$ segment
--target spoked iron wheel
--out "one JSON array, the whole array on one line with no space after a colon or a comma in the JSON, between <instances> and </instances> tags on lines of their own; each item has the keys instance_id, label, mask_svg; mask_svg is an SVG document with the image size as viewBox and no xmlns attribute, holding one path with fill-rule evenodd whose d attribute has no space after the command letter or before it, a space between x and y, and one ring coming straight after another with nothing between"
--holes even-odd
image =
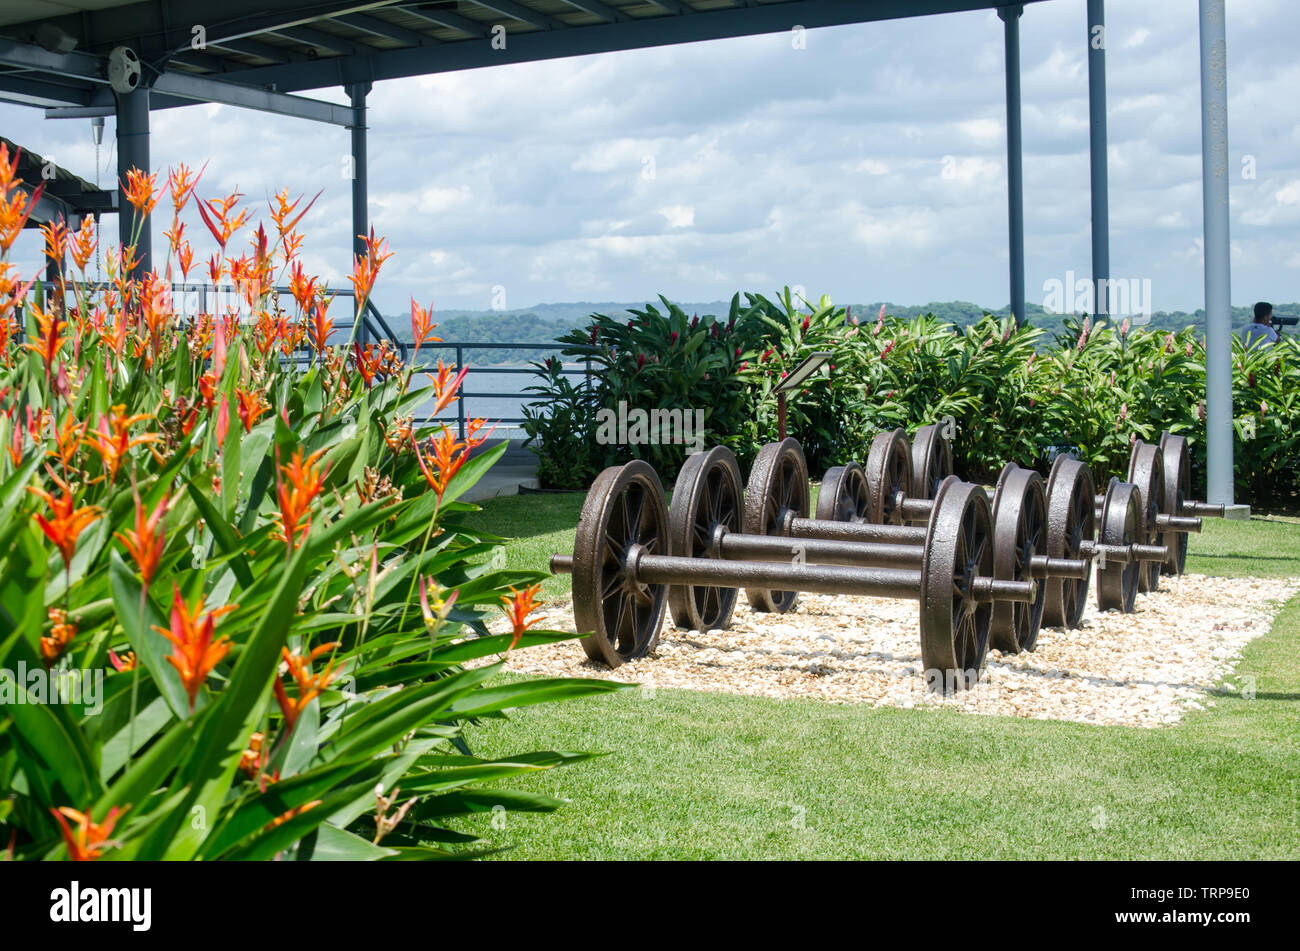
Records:
<instances>
[{"instance_id":1,"label":"spoked iron wheel","mask_svg":"<svg viewBox=\"0 0 1300 951\"><path fill-rule=\"evenodd\" d=\"M994 576L1002 580L1032 581L1032 559L1047 552L1047 501L1041 476L1036 472L1009 464L999 478L992 506L994 533ZM990 631L990 645L1005 653L1033 650L1042 623L1047 586L1039 584L1035 600L1031 603L1000 601L994 603Z\"/></svg>"},{"instance_id":2,"label":"spoked iron wheel","mask_svg":"<svg viewBox=\"0 0 1300 951\"><path fill-rule=\"evenodd\" d=\"M1145 542L1141 490L1131 483L1123 483L1113 477L1103 500L1101 524L1099 528L1098 542L1108 545L1127 545ZM1135 559L1126 564L1116 562L1100 566L1097 571L1097 602L1100 610L1117 610L1130 614L1134 608L1139 578L1143 563Z\"/></svg>"},{"instance_id":3,"label":"spoked iron wheel","mask_svg":"<svg viewBox=\"0 0 1300 951\"><path fill-rule=\"evenodd\" d=\"M828 469L822 483L816 510L816 519L862 523L869 520L870 499L867 479L862 467L852 462L846 465Z\"/></svg>"},{"instance_id":4,"label":"spoked iron wheel","mask_svg":"<svg viewBox=\"0 0 1300 951\"><path fill-rule=\"evenodd\" d=\"M1191 499L1191 470L1188 446L1184 437L1166 432L1162 434L1159 446L1163 459L1165 494L1165 514L1181 515L1185 502ZM1170 547L1170 555L1162 567L1163 574L1181 575L1185 570L1189 536L1184 531L1166 535L1166 542Z\"/></svg>"},{"instance_id":5,"label":"spoked iron wheel","mask_svg":"<svg viewBox=\"0 0 1300 951\"><path fill-rule=\"evenodd\" d=\"M900 499L912 491L913 473L909 446L904 430L898 428L890 432L881 433L874 437L870 450L865 472L869 496L869 521L878 524L903 524Z\"/></svg>"},{"instance_id":6,"label":"spoked iron wheel","mask_svg":"<svg viewBox=\"0 0 1300 951\"><path fill-rule=\"evenodd\" d=\"M1156 515L1166 510L1165 478L1162 453L1158 446L1138 441L1131 450L1127 481L1138 487L1143 505L1143 521L1145 536L1137 540L1141 543L1155 545L1174 544L1171 536L1179 533L1160 533L1156 527ZM1143 562L1138 575L1138 590L1143 593L1158 589L1162 563L1157 561Z\"/></svg>"},{"instance_id":7,"label":"spoked iron wheel","mask_svg":"<svg viewBox=\"0 0 1300 951\"><path fill-rule=\"evenodd\" d=\"M734 455L727 447L717 447L709 451L691 455L679 473L668 514L670 555L700 558L716 557L715 540L720 528L733 532L739 532L743 500L742 477ZM738 589L695 585L669 586L668 603L674 623L680 628L703 631L726 628L729 624L737 601Z\"/></svg>"},{"instance_id":8,"label":"spoked iron wheel","mask_svg":"<svg viewBox=\"0 0 1300 951\"><path fill-rule=\"evenodd\" d=\"M580 641L588 657L615 667L651 652L657 643L665 608L666 586L636 583L629 568L641 554L666 554L669 528L663 488L654 470L644 461L637 460L620 467L607 468L597 477L582 509L576 533L573 561L573 600L577 630L591 632Z\"/></svg>"},{"instance_id":9,"label":"spoked iron wheel","mask_svg":"<svg viewBox=\"0 0 1300 951\"><path fill-rule=\"evenodd\" d=\"M1067 455L1060 455L1054 460L1047 483L1048 513L1047 553L1050 558L1079 559L1083 541L1096 538L1095 484L1089 467L1079 460ZM1080 627L1091 580L1090 575L1082 579L1048 577L1041 586L1045 589L1043 625L1073 629Z\"/></svg>"},{"instance_id":10,"label":"spoked iron wheel","mask_svg":"<svg viewBox=\"0 0 1300 951\"><path fill-rule=\"evenodd\" d=\"M920 499L934 499L941 481L954 473L953 460L950 443L943 437L939 426L931 424L920 427L912 439L912 480L909 496Z\"/></svg>"},{"instance_id":11,"label":"spoked iron wheel","mask_svg":"<svg viewBox=\"0 0 1300 951\"><path fill-rule=\"evenodd\" d=\"M806 519L809 514L809 487L806 461L799 443L790 437L780 442L765 444L756 458L745 492L743 531L748 534L771 535L783 534L787 515ZM793 591L776 591L764 589L746 589L747 598L754 610L781 613L791 611L797 602L798 593Z\"/></svg>"},{"instance_id":12,"label":"spoked iron wheel","mask_svg":"<svg viewBox=\"0 0 1300 951\"><path fill-rule=\"evenodd\" d=\"M958 481L954 476L941 483L935 498L935 510L929 522L922 565L922 584L920 614L923 662L929 687L947 690L969 688L978 680L987 652L992 603L978 601L973 592L975 578L993 575L993 553L991 520L987 497L980 487Z\"/></svg>"}]
</instances>

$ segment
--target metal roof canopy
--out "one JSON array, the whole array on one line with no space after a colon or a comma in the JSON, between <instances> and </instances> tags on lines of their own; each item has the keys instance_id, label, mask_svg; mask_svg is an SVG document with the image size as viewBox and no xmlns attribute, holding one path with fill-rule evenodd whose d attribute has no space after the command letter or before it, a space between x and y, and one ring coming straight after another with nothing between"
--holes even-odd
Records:
<instances>
[{"instance_id":1,"label":"metal roof canopy","mask_svg":"<svg viewBox=\"0 0 1300 951\"><path fill-rule=\"evenodd\" d=\"M1040 0L513 0L221 0L12 0L0 14L0 101L45 107L47 118L117 115L119 179L131 167L149 168L149 111L208 101L347 126L352 139L354 253L364 253L361 236L367 232L366 95L377 80L597 53L901 18L995 8L1005 25L1010 307L1017 321L1025 318L1019 23L1025 4ZM1227 306L1226 51L1223 41L1223 0L1201 0L1203 120L1203 186L1205 191L1207 332L1226 346L1230 328ZM1099 313L1109 313L1104 0L1087 0L1093 277ZM1211 502L1232 503L1230 367L1226 403L1217 353L1210 347L1208 398ZM119 45L135 51L143 65L139 88L115 94L108 81L108 54ZM331 86L345 87L349 107L294 94ZM149 266L149 229L144 227L137 248L142 268ZM120 215L119 230L124 244L131 239L131 215Z\"/></svg>"}]
</instances>

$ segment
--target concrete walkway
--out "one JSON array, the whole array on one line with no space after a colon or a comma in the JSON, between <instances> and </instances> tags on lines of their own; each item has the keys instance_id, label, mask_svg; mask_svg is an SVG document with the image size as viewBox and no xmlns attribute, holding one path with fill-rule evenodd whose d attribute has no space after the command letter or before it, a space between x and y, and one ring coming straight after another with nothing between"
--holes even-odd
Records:
<instances>
[{"instance_id":1,"label":"concrete walkway","mask_svg":"<svg viewBox=\"0 0 1300 951\"><path fill-rule=\"evenodd\" d=\"M475 502L500 496L517 494L521 484L531 488L538 488L540 484L536 474L536 454L522 446L522 440L510 440L510 445L503 456L487 473L483 478L461 497L465 501ZM484 447L489 448L499 444L501 440L489 440Z\"/></svg>"}]
</instances>

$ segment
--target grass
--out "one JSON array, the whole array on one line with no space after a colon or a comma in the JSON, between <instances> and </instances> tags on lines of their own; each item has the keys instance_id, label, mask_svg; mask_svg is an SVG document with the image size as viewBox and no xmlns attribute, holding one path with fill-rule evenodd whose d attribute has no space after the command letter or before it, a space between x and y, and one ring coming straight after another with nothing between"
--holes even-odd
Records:
<instances>
[{"instance_id":1,"label":"grass","mask_svg":"<svg viewBox=\"0 0 1300 951\"><path fill-rule=\"evenodd\" d=\"M662 689L621 693L516 712L508 722L488 721L469 736L478 753L493 755L522 747L600 751L600 759L513 782L513 786L570 799L569 806L552 815L508 814L504 830L493 830L486 819L473 830L513 846L507 857L544 859L679 858L991 858L1237 859L1300 858L1300 603L1297 597L1280 612L1270 633L1249 645L1236 678L1254 677L1254 699L1226 693L1173 729L1149 730L962 714L952 710L899 710ZM1192 539L1188 571L1221 575L1300 576L1300 533L1295 519L1261 518L1245 523L1207 520L1205 533ZM570 550L581 494L492 500L479 515L483 527L521 540L508 552L512 563L542 568L551 552ZM568 595L563 578L550 594Z\"/></svg>"}]
</instances>

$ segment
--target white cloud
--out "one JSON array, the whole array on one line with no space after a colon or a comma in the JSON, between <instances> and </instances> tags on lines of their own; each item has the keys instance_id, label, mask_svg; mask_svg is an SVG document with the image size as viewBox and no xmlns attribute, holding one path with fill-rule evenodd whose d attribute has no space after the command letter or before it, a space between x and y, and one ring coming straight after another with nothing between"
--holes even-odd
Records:
<instances>
[{"instance_id":1,"label":"white cloud","mask_svg":"<svg viewBox=\"0 0 1300 951\"><path fill-rule=\"evenodd\" d=\"M684 205L674 205L659 209L659 213L664 217L670 228L688 228L693 226L695 221L695 210L692 206Z\"/></svg>"}]
</instances>

